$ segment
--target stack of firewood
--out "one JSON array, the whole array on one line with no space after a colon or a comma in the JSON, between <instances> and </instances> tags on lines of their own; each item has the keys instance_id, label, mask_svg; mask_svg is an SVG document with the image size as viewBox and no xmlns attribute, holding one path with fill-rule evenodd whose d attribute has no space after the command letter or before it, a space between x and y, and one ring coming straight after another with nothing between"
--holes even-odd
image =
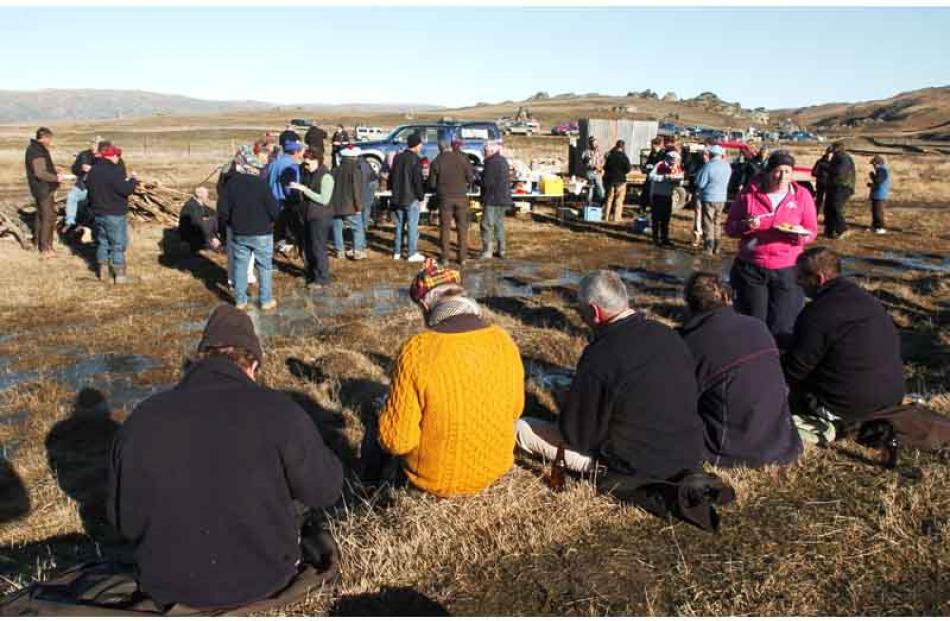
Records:
<instances>
[{"instance_id":1,"label":"stack of firewood","mask_svg":"<svg viewBox=\"0 0 950 621\"><path fill-rule=\"evenodd\" d=\"M162 186L155 182L150 181L140 183L133 194L129 199L129 215L131 219L171 225L177 224L179 212L185 201L187 201L190 195L171 188Z\"/></svg>"}]
</instances>

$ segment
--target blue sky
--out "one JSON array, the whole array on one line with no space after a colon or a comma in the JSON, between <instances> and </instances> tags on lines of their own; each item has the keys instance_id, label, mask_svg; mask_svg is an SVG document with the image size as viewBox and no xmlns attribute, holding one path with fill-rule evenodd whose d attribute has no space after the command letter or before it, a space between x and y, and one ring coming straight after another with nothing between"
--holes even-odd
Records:
<instances>
[{"instance_id":1,"label":"blue sky","mask_svg":"<svg viewBox=\"0 0 950 621\"><path fill-rule=\"evenodd\" d=\"M882 98L906 90L950 84L950 8L670 8L626 7L580 8L318 7L223 7L193 9L181 7L0 8L0 57L5 58L1 89L76 88L139 89L211 99L256 99L278 103L417 102L455 106L524 98L538 91L619 94L648 88L689 97L707 90L748 107L779 107Z\"/></svg>"}]
</instances>

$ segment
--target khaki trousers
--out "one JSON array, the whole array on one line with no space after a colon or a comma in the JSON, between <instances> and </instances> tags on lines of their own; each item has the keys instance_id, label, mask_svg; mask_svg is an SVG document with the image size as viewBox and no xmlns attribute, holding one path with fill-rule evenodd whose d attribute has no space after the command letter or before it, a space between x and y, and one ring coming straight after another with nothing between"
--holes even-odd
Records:
<instances>
[{"instance_id":1,"label":"khaki trousers","mask_svg":"<svg viewBox=\"0 0 950 621\"><path fill-rule=\"evenodd\" d=\"M618 222L622 220L623 207L626 195L626 182L611 183L608 188L606 198L604 213L604 221L611 221ZM610 217L613 213L613 218Z\"/></svg>"}]
</instances>

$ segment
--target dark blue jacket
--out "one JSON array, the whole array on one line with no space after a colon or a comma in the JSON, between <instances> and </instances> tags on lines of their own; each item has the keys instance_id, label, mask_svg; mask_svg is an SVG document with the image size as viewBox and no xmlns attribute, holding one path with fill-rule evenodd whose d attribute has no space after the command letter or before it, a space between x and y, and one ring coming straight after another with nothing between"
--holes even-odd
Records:
<instances>
[{"instance_id":1,"label":"dark blue jacket","mask_svg":"<svg viewBox=\"0 0 950 621\"><path fill-rule=\"evenodd\" d=\"M509 163L500 153L485 159L482 175L481 190L481 201L483 206L510 206L514 203L511 198L511 187L509 173Z\"/></svg>"},{"instance_id":2,"label":"dark blue jacket","mask_svg":"<svg viewBox=\"0 0 950 621\"><path fill-rule=\"evenodd\" d=\"M133 179L127 179L121 166L113 163L109 160L102 158L92 168L86 178L89 208L94 215L125 216L128 212L128 198L133 192L138 182Z\"/></svg>"},{"instance_id":3,"label":"dark blue jacket","mask_svg":"<svg viewBox=\"0 0 950 621\"><path fill-rule=\"evenodd\" d=\"M695 315L680 330L693 355L699 396L698 410L705 427L706 460L715 465L728 466L757 466L770 463L789 463L795 461L802 451L802 445L789 411L786 385L776 344L766 325L756 318L738 314L730 306Z\"/></svg>"}]
</instances>

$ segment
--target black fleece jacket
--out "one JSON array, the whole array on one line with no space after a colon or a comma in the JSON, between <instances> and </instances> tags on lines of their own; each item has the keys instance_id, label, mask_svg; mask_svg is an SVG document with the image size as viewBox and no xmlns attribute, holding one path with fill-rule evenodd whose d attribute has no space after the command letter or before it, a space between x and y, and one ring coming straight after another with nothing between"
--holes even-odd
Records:
<instances>
[{"instance_id":1,"label":"black fleece jacket","mask_svg":"<svg viewBox=\"0 0 950 621\"><path fill-rule=\"evenodd\" d=\"M880 302L854 282L844 277L837 277L822 287L797 318L791 344L784 359L785 375L792 390L801 390L813 394L834 413L843 417L864 415L901 403L905 390L899 337L893 322Z\"/></svg>"},{"instance_id":2,"label":"black fleece jacket","mask_svg":"<svg viewBox=\"0 0 950 621\"><path fill-rule=\"evenodd\" d=\"M134 190L138 182L133 179L127 179L121 166L103 158L94 164L86 178L90 211L95 215L102 215L119 216L126 215L128 211L128 198Z\"/></svg>"},{"instance_id":3,"label":"black fleece jacket","mask_svg":"<svg viewBox=\"0 0 950 621\"><path fill-rule=\"evenodd\" d=\"M280 208L264 179L255 175L235 173L226 182L218 198L217 205L219 231L226 231L229 226L235 236L258 236L273 233L273 224L279 214Z\"/></svg>"},{"instance_id":4,"label":"black fleece jacket","mask_svg":"<svg viewBox=\"0 0 950 621\"><path fill-rule=\"evenodd\" d=\"M559 427L569 447L596 457L607 464L608 468L624 474L639 474L662 479L668 478L683 470L700 469L703 453L703 433L701 420L697 414L697 394L692 359L686 345L675 331L638 313L602 328L582 354L575 377L559 417Z\"/></svg>"},{"instance_id":5,"label":"black fleece jacket","mask_svg":"<svg viewBox=\"0 0 950 621\"><path fill-rule=\"evenodd\" d=\"M757 466L769 463L788 463L796 460L803 448L789 412L786 387L777 346L765 323L755 318L738 314L729 306L696 315L684 324L680 332L693 355L699 394L698 409L705 428L706 459L714 465L731 466Z\"/></svg>"},{"instance_id":6,"label":"black fleece jacket","mask_svg":"<svg viewBox=\"0 0 950 621\"><path fill-rule=\"evenodd\" d=\"M426 195L423 180L421 158L415 153L407 149L395 156L390 175L390 187L392 191L391 202L393 206L404 207L409 205L416 201L422 201Z\"/></svg>"},{"instance_id":7,"label":"black fleece jacket","mask_svg":"<svg viewBox=\"0 0 950 621\"><path fill-rule=\"evenodd\" d=\"M283 394L256 385L231 361L214 357L193 366L175 388L146 400L135 409L116 437L111 456L109 519L134 546L142 589L161 603L179 602L195 607L224 607L256 601L284 586L294 574L299 555L296 500L315 510L333 504L341 494L342 472L338 459L325 446L313 422L295 402Z\"/></svg>"}]
</instances>

